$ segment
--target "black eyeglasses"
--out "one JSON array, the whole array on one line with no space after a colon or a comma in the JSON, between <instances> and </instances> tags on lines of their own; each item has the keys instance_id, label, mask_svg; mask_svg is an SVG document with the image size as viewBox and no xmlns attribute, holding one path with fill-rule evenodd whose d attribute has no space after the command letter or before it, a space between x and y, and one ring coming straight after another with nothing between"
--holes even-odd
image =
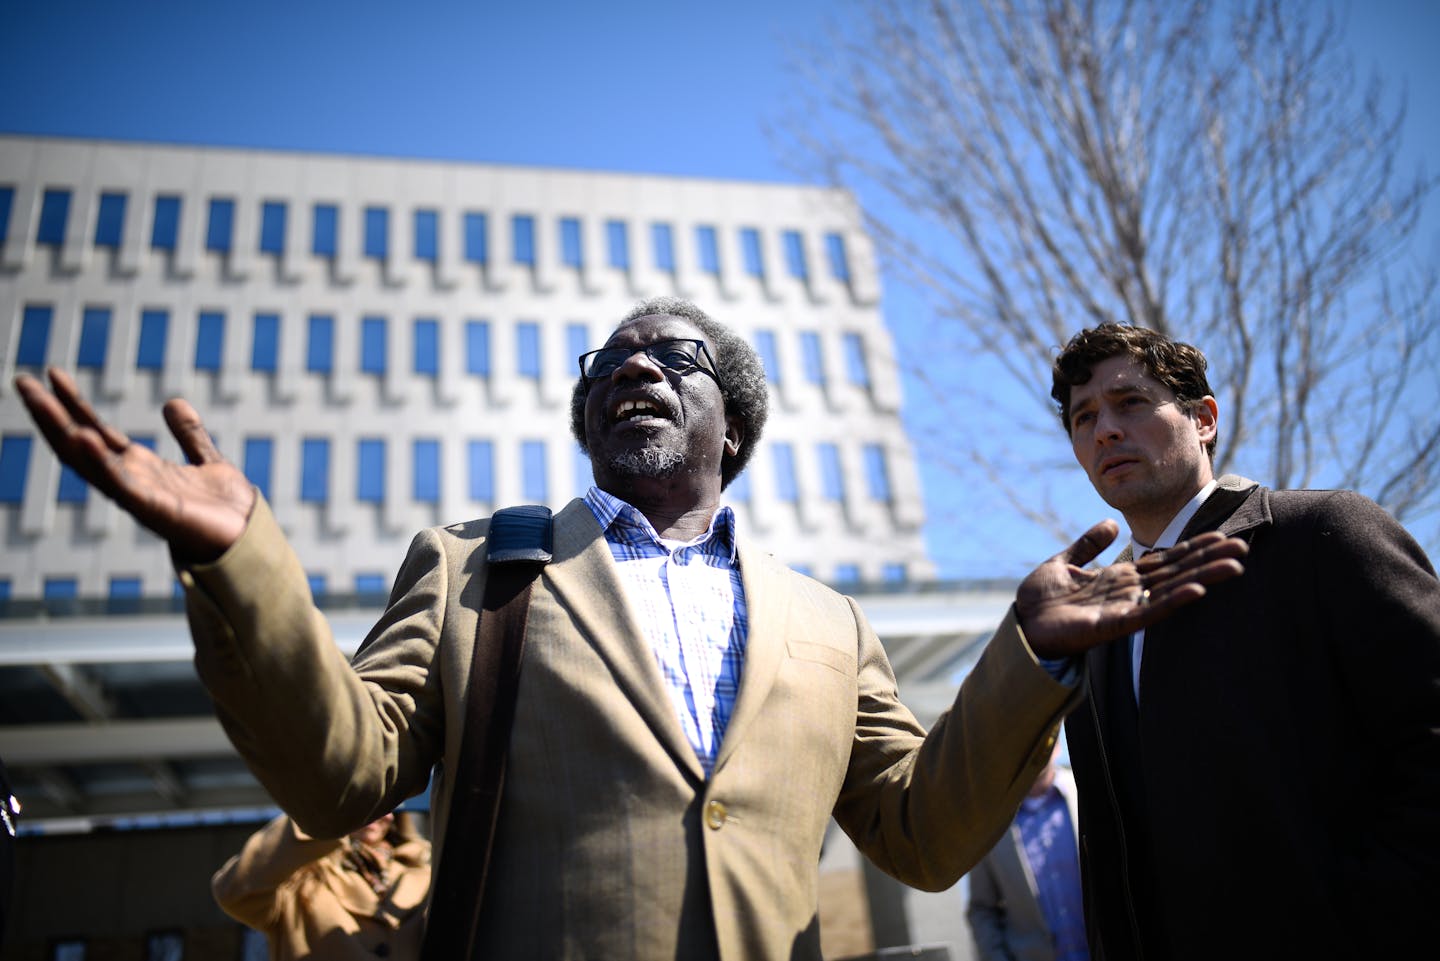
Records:
<instances>
[{"instance_id":1,"label":"black eyeglasses","mask_svg":"<svg viewBox=\"0 0 1440 961\"><path fill-rule=\"evenodd\" d=\"M610 376L636 352L643 351L652 361L663 369L684 375L694 371L699 371L708 375L724 390L716 366L703 341L696 339L670 339L639 347L607 347L581 354L578 359L581 378L588 390L592 381Z\"/></svg>"}]
</instances>

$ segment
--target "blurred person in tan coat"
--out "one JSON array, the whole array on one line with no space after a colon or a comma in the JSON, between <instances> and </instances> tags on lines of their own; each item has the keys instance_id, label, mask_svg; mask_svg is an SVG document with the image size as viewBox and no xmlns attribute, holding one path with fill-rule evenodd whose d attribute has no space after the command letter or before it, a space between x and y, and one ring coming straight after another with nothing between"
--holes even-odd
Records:
<instances>
[{"instance_id":1,"label":"blurred person in tan coat","mask_svg":"<svg viewBox=\"0 0 1440 961\"><path fill-rule=\"evenodd\" d=\"M232 917L267 936L272 961L308 958L317 961L419 957L425 905L430 883L430 843L417 835L409 815L403 812L383 816L341 839L312 839L287 816L278 816L250 837L241 849L212 878L212 891L221 908Z\"/></svg>"}]
</instances>

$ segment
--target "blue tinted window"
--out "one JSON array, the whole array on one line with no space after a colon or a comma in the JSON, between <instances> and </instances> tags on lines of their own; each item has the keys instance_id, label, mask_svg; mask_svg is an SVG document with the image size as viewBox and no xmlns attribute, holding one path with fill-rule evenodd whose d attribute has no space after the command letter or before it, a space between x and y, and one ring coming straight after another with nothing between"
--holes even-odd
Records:
<instances>
[{"instance_id":1,"label":"blue tinted window","mask_svg":"<svg viewBox=\"0 0 1440 961\"><path fill-rule=\"evenodd\" d=\"M518 264L534 265L535 261L534 238L534 220L532 216L526 215L514 215L512 219L512 239L513 261Z\"/></svg>"},{"instance_id":2,"label":"blue tinted window","mask_svg":"<svg viewBox=\"0 0 1440 961\"><path fill-rule=\"evenodd\" d=\"M388 255L388 209L380 207L367 207L364 211L364 235L363 252L365 256L384 260Z\"/></svg>"},{"instance_id":3,"label":"blue tinted window","mask_svg":"<svg viewBox=\"0 0 1440 961\"><path fill-rule=\"evenodd\" d=\"M433 376L438 374L439 363L438 358L439 337L438 320L423 318L414 321L413 352L413 368L415 373Z\"/></svg>"},{"instance_id":4,"label":"blue tinted window","mask_svg":"<svg viewBox=\"0 0 1440 961\"><path fill-rule=\"evenodd\" d=\"M364 373L384 374L387 366L387 323L384 317L364 317L361 322L361 347L360 368Z\"/></svg>"},{"instance_id":5,"label":"blue tinted window","mask_svg":"<svg viewBox=\"0 0 1440 961\"><path fill-rule=\"evenodd\" d=\"M115 576L110 578L109 584L107 610L111 612L133 612L139 609L139 602L142 596L141 581L139 577L121 577Z\"/></svg>"},{"instance_id":6,"label":"blue tinted window","mask_svg":"<svg viewBox=\"0 0 1440 961\"><path fill-rule=\"evenodd\" d=\"M206 239L206 250L228 252L232 245L234 206L234 200L219 198L212 198L209 205L209 215Z\"/></svg>"},{"instance_id":7,"label":"blue tinted window","mask_svg":"<svg viewBox=\"0 0 1440 961\"><path fill-rule=\"evenodd\" d=\"M134 434L130 436L131 443L144 447L152 452L157 451L157 442L155 436L146 434Z\"/></svg>"},{"instance_id":8,"label":"blue tinted window","mask_svg":"<svg viewBox=\"0 0 1440 961\"><path fill-rule=\"evenodd\" d=\"M859 333L850 332L842 335L842 346L848 379L853 384L864 387L869 385L869 377L863 337Z\"/></svg>"},{"instance_id":9,"label":"blue tinted window","mask_svg":"<svg viewBox=\"0 0 1440 961\"><path fill-rule=\"evenodd\" d=\"M379 503L385 499L385 440L377 438L365 438L359 440L357 446L357 499L362 502L370 502Z\"/></svg>"},{"instance_id":10,"label":"blue tinted window","mask_svg":"<svg viewBox=\"0 0 1440 961\"><path fill-rule=\"evenodd\" d=\"M825 234L825 243L827 258L831 275L838 280L845 281L850 280L850 273L847 254L843 236L834 232Z\"/></svg>"},{"instance_id":11,"label":"blue tinted window","mask_svg":"<svg viewBox=\"0 0 1440 961\"><path fill-rule=\"evenodd\" d=\"M0 578L0 608L11 599L11 581L7 578ZM3 230L0 230L0 243L3 243ZM0 227L4 227L1 223Z\"/></svg>"},{"instance_id":12,"label":"blue tinted window","mask_svg":"<svg viewBox=\"0 0 1440 961\"><path fill-rule=\"evenodd\" d=\"M268 437L248 437L244 440L242 466L245 477L269 500L271 494L271 482L273 463L273 440Z\"/></svg>"},{"instance_id":13,"label":"blue tinted window","mask_svg":"<svg viewBox=\"0 0 1440 961\"><path fill-rule=\"evenodd\" d=\"M764 277L764 265L759 231L754 228L743 228L740 233L744 271L750 276L759 277Z\"/></svg>"},{"instance_id":14,"label":"blue tinted window","mask_svg":"<svg viewBox=\"0 0 1440 961\"><path fill-rule=\"evenodd\" d=\"M279 333L280 319L278 314L270 313L256 313L253 319L253 329L251 367L254 371L275 372L278 367Z\"/></svg>"},{"instance_id":15,"label":"blue tinted window","mask_svg":"<svg viewBox=\"0 0 1440 961\"><path fill-rule=\"evenodd\" d=\"M593 466L588 456L576 446L573 455L573 466L574 496L583 496L593 484Z\"/></svg>"},{"instance_id":16,"label":"blue tinted window","mask_svg":"<svg viewBox=\"0 0 1440 961\"><path fill-rule=\"evenodd\" d=\"M548 500L548 482L544 441L522 441L522 486L523 496L526 500L538 503L542 503Z\"/></svg>"},{"instance_id":17,"label":"blue tinted window","mask_svg":"<svg viewBox=\"0 0 1440 961\"><path fill-rule=\"evenodd\" d=\"M857 584L860 580L860 575L858 565L851 563L836 564L834 576L834 582L840 584Z\"/></svg>"},{"instance_id":18,"label":"blue tinted window","mask_svg":"<svg viewBox=\"0 0 1440 961\"><path fill-rule=\"evenodd\" d=\"M151 309L142 311L138 341L136 365L138 369L159 370L164 366L168 328L168 311Z\"/></svg>"},{"instance_id":19,"label":"blue tinted window","mask_svg":"<svg viewBox=\"0 0 1440 961\"><path fill-rule=\"evenodd\" d=\"M844 500L844 478L838 446L833 443L821 443L818 448L822 485L822 493L825 498L833 500Z\"/></svg>"},{"instance_id":20,"label":"blue tinted window","mask_svg":"<svg viewBox=\"0 0 1440 961\"><path fill-rule=\"evenodd\" d=\"M772 445L775 468L776 490L778 499L785 502L798 502L798 486L796 477L793 447L787 442L779 442Z\"/></svg>"},{"instance_id":21,"label":"blue tinted window","mask_svg":"<svg viewBox=\"0 0 1440 961\"><path fill-rule=\"evenodd\" d=\"M96 247L120 247L122 240L127 197L124 193L102 193L99 202L94 242Z\"/></svg>"},{"instance_id":22,"label":"blue tinted window","mask_svg":"<svg viewBox=\"0 0 1440 961\"><path fill-rule=\"evenodd\" d=\"M8 236L8 225L13 202L14 189L10 187L0 187L0 245L4 244Z\"/></svg>"},{"instance_id":23,"label":"blue tinted window","mask_svg":"<svg viewBox=\"0 0 1440 961\"><path fill-rule=\"evenodd\" d=\"M559 223L561 246L562 262L565 266L579 268L583 266L583 249L580 220L574 218L561 218Z\"/></svg>"},{"instance_id":24,"label":"blue tinted window","mask_svg":"<svg viewBox=\"0 0 1440 961\"><path fill-rule=\"evenodd\" d=\"M84 503L88 495L88 485L83 478L70 467L62 464L57 489L57 501L63 503Z\"/></svg>"},{"instance_id":25,"label":"blue tinted window","mask_svg":"<svg viewBox=\"0 0 1440 961\"><path fill-rule=\"evenodd\" d=\"M566 332L567 353L576 359L588 349L589 338L588 327L582 323L571 323L567 325Z\"/></svg>"},{"instance_id":26,"label":"blue tinted window","mask_svg":"<svg viewBox=\"0 0 1440 961\"><path fill-rule=\"evenodd\" d=\"M435 262L438 258L438 213L433 210L415 210L413 219L414 239L414 254L417 260Z\"/></svg>"},{"instance_id":27,"label":"blue tinted window","mask_svg":"<svg viewBox=\"0 0 1440 961\"><path fill-rule=\"evenodd\" d=\"M324 597L327 591L327 584L325 575L314 573L307 573L307 580L313 599L317 600Z\"/></svg>"},{"instance_id":28,"label":"blue tinted window","mask_svg":"<svg viewBox=\"0 0 1440 961\"><path fill-rule=\"evenodd\" d=\"M338 209L335 205L317 204L313 206L312 229L312 253L319 255L333 257L337 250Z\"/></svg>"},{"instance_id":29,"label":"blue tinted window","mask_svg":"<svg viewBox=\"0 0 1440 961\"><path fill-rule=\"evenodd\" d=\"M491 502L494 498L493 471L493 444L486 440L470 440L467 446L467 455L469 482L468 486L469 496L472 501Z\"/></svg>"},{"instance_id":30,"label":"blue tinted window","mask_svg":"<svg viewBox=\"0 0 1440 961\"><path fill-rule=\"evenodd\" d=\"M755 349L760 358L765 370L767 382L777 385L780 381L780 368L774 332L762 330L755 333Z\"/></svg>"},{"instance_id":31,"label":"blue tinted window","mask_svg":"<svg viewBox=\"0 0 1440 961\"><path fill-rule=\"evenodd\" d=\"M782 240L788 273L793 277L804 280L808 278L808 270L802 237L798 231L789 230L782 233Z\"/></svg>"},{"instance_id":32,"label":"blue tinted window","mask_svg":"<svg viewBox=\"0 0 1440 961\"><path fill-rule=\"evenodd\" d=\"M111 309L100 307L87 307L83 310L81 329L76 360L76 366L82 368L100 368L104 366L107 352L111 318Z\"/></svg>"},{"instance_id":33,"label":"blue tinted window","mask_svg":"<svg viewBox=\"0 0 1440 961\"><path fill-rule=\"evenodd\" d=\"M800 338L802 353L802 360L807 381L816 384L824 384L825 378L821 342L818 334L814 332L800 332Z\"/></svg>"},{"instance_id":34,"label":"blue tinted window","mask_svg":"<svg viewBox=\"0 0 1440 961\"><path fill-rule=\"evenodd\" d=\"M611 220L606 222L606 231L609 266L623 270L629 270L630 262L627 224L623 221Z\"/></svg>"},{"instance_id":35,"label":"blue tinted window","mask_svg":"<svg viewBox=\"0 0 1440 961\"><path fill-rule=\"evenodd\" d=\"M747 470L734 478L726 489L727 496L735 502L748 503L751 499L751 491L750 476Z\"/></svg>"},{"instance_id":36,"label":"blue tinted window","mask_svg":"<svg viewBox=\"0 0 1440 961\"><path fill-rule=\"evenodd\" d=\"M6 435L0 438L0 503L22 503L29 461L33 440L29 435Z\"/></svg>"},{"instance_id":37,"label":"blue tinted window","mask_svg":"<svg viewBox=\"0 0 1440 961\"><path fill-rule=\"evenodd\" d=\"M883 446L876 444L866 444L863 451L866 478L870 497L880 501L889 501L891 495L886 458Z\"/></svg>"},{"instance_id":38,"label":"blue tinted window","mask_svg":"<svg viewBox=\"0 0 1440 961\"><path fill-rule=\"evenodd\" d=\"M665 223L653 223L651 229L653 250L655 267L660 271L673 273L675 269L675 264L673 242L673 232L671 226Z\"/></svg>"},{"instance_id":39,"label":"blue tinted window","mask_svg":"<svg viewBox=\"0 0 1440 961\"><path fill-rule=\"evenodd\" d=\"M308 335L306 369L311 372L328 373L333 370L334 320L333 316L316 314L308 317Z\"/></svg>"},{"instance_id":40,"label":"blue tinted window","mask_svg":"<svg viewBox=\"0 0 1440 961\"><path fill-rule=\"evenodd\" d=\"M716 229L712 226L697 226L696 231L696 237L700 269L704 272L712 274L718 274L720 270L719 256Z\"/></svg>"},{"instance_id":41,"label":"blue tinted window","mask_svg":"<svg viewBox=\"0 0 1440 961\"><path fill-rule=\"evenodd\" d=\"M440 445L438 440L420 439L413 443L413 497L415 501L425 503L438 503L440 499Z\"/></svg>"},{"instance_id":42,"label":"blue tinted window","mask_svg":"<svg viewBox=\"0 0 1440 961\"><path fill-rule=\"evenodd\" d=\"M328 498L330 449L328 438L306 438L302 440L300 497L302 501L324 503Z\"/></svg>"},{"instance_id":43,"label":"blue tinted window","mask_svg":"<svg viewBox=\"0 0 1440 961\"><path fill-rule=\"evenodd\" d=\"M181 198L173 195L162 195L155 198L154 211L154 219L152 227L151 246L156 249L174 250L177 245L179 226Z\"/></svg>"},{"instance_id":44,"label":"blue tinted window","mask_svg":"<svg viewBox=\"0 0 1440 961\"><path fill-rule=\"evenodd\" d=\"M386 578L383 574L375 573L356 573L355 578L355 591L357 595L368 596L385 595L389 592Z\"/></svg>"},{"instance_id":45,"label":"blue tinted window","mask_svg":"<svg viewBox=\"0 0 1440 961\"><path fill-rule=\"evenodd\" d=\"M78 582L76 578L70 577L46 577L43 582L43 598L48 601L68 601L75 600L78 596Z\"/></svg>"},{"instance_id":46,"label":"blue tinted window","mask_svg":"<svg viewBox=\"0 0 1440 961\"><path fill-rule=\"evenodd\" d=\"M59 189L46 189L43 194L40 218L36 237L37 243L59 246L64 244L70 201L70 191Z\"/></svg>"},{"instance_id":47,"label":"blue tinted window","mask_svg":"<svg viewBox=\"0 0 1440 961\"><path fill-rule=\"evenodd\" d=\"M45 365L53 311L49 305L26 305L23 310L20 333L17 345L15 363L20 366L41 366Z\"/></svg>"},{"instance_id":48,"label":"blue tinted window","mask_svg":"<svg viewBox=\"0 0 1440 961\"><path fill-rule=\"evenodd\" d=\"M790 566L792 570L807 577L813 577L813 571L810 565L796 563L798 564L791 564Z\"/></svg>"},{"instance_id":49,"label":"blue tinted window","mask_svg":"<svg viewBox=\"0 0 1440 961\"><path fill-rule=\"evenodd\" d=\"M206 370L215 371L220 369L223 357L224 329L225 316L218 312L200 312L197 322L197 335L195 355L195 366L197 370Z\"/></svg>"},{"instance_id":50,"label":"blue tinted window","mask_svg":"<svg viewBox=\"0 0 1440 961\"><path fill-rule=\"evenodd\" d=\"M485 213L470 212L464 215L463 223L466 261L479 264L488 264L488 217Z\"/></svg>"},{"instance_id":51,"label":"blue tinted window","mask_svg":"<svg viewBox=\"0 0 1440 961\"><path fill-rule=\"evenodd\" d=\"M259 248L262 253L281 254L284 249L286 228L287 210L285 202L267 201L262 204L259 243Z\"/></svg>"},{"instance_id":52,"label":"blue tinted window","mask_svg":"<svg viewBox=\"0 0 1440 961\"><path fill-rule=\"evenodd\" d=\"M466 369L468 373L487 377L490 372L490 343L488 322L481 320L469 320L465 326L466 358Z\"/></svg>"},{"instance_id":53,"label":"blue tinted window","mask_svg":"<svg viewBox=\"0 0 1440 961\"><path fill-rule=\"evenodd\" d=\"M541 372L540 349L540 336L539 325L533 322L520 322L517 326L517 368L520 376L538 378Z\"/></svg>"},{"instance_id":54,"label":"blue tinted window","mask_svg":"<svg viewBox=\"0 0 1440 961\"><path fill-rule=\"evenodd\" d=\"M882 568L882 579L887 583L904 583L907 579L906 568L903 563L885 563Z\"/></svg>"}]
</instances>

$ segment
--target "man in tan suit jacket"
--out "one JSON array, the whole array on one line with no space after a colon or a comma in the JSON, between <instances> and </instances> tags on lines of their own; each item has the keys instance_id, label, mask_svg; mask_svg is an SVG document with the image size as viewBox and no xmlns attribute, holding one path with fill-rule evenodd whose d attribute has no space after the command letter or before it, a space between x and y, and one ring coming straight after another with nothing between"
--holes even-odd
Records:
<instances>
[{"instance_id":1,"label":"man in tan suit jacket","mask_svg":"<svg viewBox=\"0 0 1440 961\"><path fill-rule=\"evenodd\" d=\"M1108 521L1028 576L986 654L928 737L901 702L883 649L856 604L736 540L733 553L740 580L734 601L744 656L731 716L703 764L686 733L637 606L589 500L573 502L554 518L554 557L535 586L505 790L476 955L491 958L694 959L818 959L817 864L827 821L832 813L864 853L899 880L928 889L948 888L996 841L1049 756L1060 718L1076 702L1077 652L1146 624L1204 593L1203 584L1236 575L1243 547L1216 535L1134 564L1082 570L1116 533ZM63 461L171 543L186 591L198 668L231 739L278 803L312 836L341 836L424 788L437 763L435 852L442 852L469 667L484 581L485 521L419 533L397 577L390 604L350 666L338 652L295 558L263 500L219 455L189 404L170 400L164 415L192 466L170 465L100 421L64 373L50 371L54 395L28 376L16 381L31 413ZM575 429L593 464L597 488L637 510L667 552L713 536L722 488L741 468L765 421L763 369L745 341L686 302L668 299L642 305L620 324L577 384ZM690 676L682 692L699 702L715 693Z\"/></svg>"}]
</instances>

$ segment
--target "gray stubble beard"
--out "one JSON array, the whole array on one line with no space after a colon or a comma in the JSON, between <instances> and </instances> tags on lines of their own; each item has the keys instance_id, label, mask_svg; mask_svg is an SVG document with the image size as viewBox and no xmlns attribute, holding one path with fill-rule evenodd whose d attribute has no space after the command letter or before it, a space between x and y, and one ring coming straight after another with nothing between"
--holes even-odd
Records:
<instances>
[{"instance_id":1,"label":"gray stubble beard","mask_svg":"<svg viewBox=\"0 0 1440 961\"><path fill-rule=\"evenodd\" d=\"M681 451L665 447L645 447L616 453L611 459L608 466L618 474L656 479L674 476L685 466L686 457Z\"/></svg>"}]
</instances>

